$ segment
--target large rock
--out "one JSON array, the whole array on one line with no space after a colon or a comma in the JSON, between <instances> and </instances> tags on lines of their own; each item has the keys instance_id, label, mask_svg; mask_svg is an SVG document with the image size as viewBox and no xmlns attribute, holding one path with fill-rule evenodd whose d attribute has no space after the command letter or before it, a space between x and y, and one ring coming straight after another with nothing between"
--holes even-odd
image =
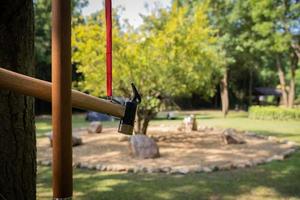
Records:
<instances>
[{"instance_id":1,"label":"large rock","mask_svg":"<svg viewBox=\"0 0 300 200\"><path fill-rule=\"evenodd\" d=\"M139 134L131 136L130 140L129 145L130 152L134 157L142 159L152 158L156 158L160 156L159 151L158 145L156 143L153 139L141 134Z\"/></svg>"},{"instance_id":2,"label":"large rock","mask_svg":"<svg viewBox=\"0 0 300 200\"><path fill-rule=\"evenodd\" d=\"M122 135L118 137L118 141L121 142L128 142L130 138L130 137L126 135Z\"/></svg>"},{"instance_id":3,"label":"large rock","mask_svg":"<svg viewBox=\"0 0 300 200\"><path fill-rule=\"evenodd\" d=\"M83 144L82 139L80 137L76 136L72 136L72 146L78 146ZM50 141L50 145L52 148L53 143L52 139L52 135L51 133L48 137Z\"/></svg>"},{"instance_id":4,"label":"large rock","mask_svg":"<svg viewBox=\"0 0 300 200\"><path fill-rule=\"evenodd\" d=\"M242 138L238 136L234 129L228 129L224 130L222 134L223 142L226 144L244 144L245 142L246 141L242 139Z\"/></svg>"},{"instance_id":5,"label":"large rock","mask_svg":"<svg viewBox=\"0 0 300 200\"><path fill-rule=\"evenodd\" d=\"M101 133L102 131L102 126L101 122L98 122L94 121L96 122L91 122L88 128L88 133Z\"/></svg>"}]
</instances>

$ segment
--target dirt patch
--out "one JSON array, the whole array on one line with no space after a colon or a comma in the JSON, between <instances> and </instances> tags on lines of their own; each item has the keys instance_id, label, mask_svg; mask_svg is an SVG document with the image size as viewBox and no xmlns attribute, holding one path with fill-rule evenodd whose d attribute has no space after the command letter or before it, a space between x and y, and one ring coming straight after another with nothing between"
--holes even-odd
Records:
<instances>
[{"instance_id":1,"label":"dirt patch","mask_svg":"<svg viewBox=\"0 0 300 200\"><path fill-rule=\"evenodd\" d=\"M295 151L295 145L285 141L280 141L273 137L260 137L254 134L246 134L242 133L238 134L247 142L245 144L225 145L222 139L222 130L196 131L187 133L178 131L174 128L162 127L150 127L148 135L156 140L160 149L161 158L140 160L133 158L129 155L128 141L119 142L121 136L115 128L104 129L102 134L90 134L83 130L78 131L74 134L81 136L83 143L81 146L73 147L73 159L74 165L93 169L115 171L134 171L165 172L171 172L177 169L182 173L206 171L212 171L215 169L226 169L251 166L274 160L281 160L289 154ZM43 138L37 140L38 163L50 163L52 155L52 149L48 138Z\"/></svg>"}]
</instances>

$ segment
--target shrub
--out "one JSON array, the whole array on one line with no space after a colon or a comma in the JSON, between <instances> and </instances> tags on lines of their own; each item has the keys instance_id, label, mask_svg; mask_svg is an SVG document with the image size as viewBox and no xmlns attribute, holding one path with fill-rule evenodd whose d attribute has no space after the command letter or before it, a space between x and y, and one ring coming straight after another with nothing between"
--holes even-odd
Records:
<instances>
[{"instance_id":1,"label":"shrub","mask_svg":"<svg viewBox=\"0 0 300 200\"><path fill-rule=\"evenodd\" d=\"M280 107L270 106L251 106L249 110L249 115L248 117L252 119L271 120L295 120L300 121L300 109L292 109Z\"/></svg>"}]
</instances>

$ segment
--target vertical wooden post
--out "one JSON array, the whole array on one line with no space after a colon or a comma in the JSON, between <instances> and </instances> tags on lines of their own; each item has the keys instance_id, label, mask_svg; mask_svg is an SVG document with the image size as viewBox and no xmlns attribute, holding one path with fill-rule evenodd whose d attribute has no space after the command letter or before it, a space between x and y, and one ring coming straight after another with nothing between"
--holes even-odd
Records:
<instances>
[{"instance_id":1,"label":"vertical wooden post","mask_svg":"<svg viewBox=\"0 0 300 200\"><path fill-rule=\"evenodd\" d=\"M70 0L52 0L52 80L53 84L52 89L52 115L53 137L53 164L52 168L53 174L53 180L52 184L53 188L53 199L72 199L72 192L73 188L72 179L72 135L71 120L72 116L71 103L71 4Z\"/></svg>"}]
</instances>

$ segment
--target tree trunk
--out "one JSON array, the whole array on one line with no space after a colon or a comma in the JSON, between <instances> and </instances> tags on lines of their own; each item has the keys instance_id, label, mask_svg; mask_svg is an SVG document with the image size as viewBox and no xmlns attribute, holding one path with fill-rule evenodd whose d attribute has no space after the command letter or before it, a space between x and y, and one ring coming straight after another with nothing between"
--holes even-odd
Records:
<instances>
[{"instance_id":1,"label":"tree trunk","mask_svg":"<svg viewBox=\"0 0 300 200\"><path fill-rule=\"evenodd\" d=\"M293 57L292 58L290 71L291 73L291 77L289 90L288 95L288 107L291 108L294 106L295 93L296 85L295 87L296 83L295 82L296 70L298 63L298 59L297 55L293 53Z\"/></svg>"},{"instance_id":2,"label":"tree trunk","mask_svg":"<svg viewBox=\"0 0 300 200\"><path fill-rule=\"evenodd\" d=\"M280 60L279 56L277 54L276 59L276 64L278 72L278 73L280 84L282 96L282 102L284 106L288 107L288 94L286 88L285 74L284 73Z\"/></svg>"},{"instance_id":3,"label":"tree trunk","mask_svg":"<svg viewBox=\"0 0 300 200\"><path fill-rule=\"evenodd\" d=\"M34 112L33 106L34 102L33 98L28 97L0 89L0 178L0 199L15 200L29 199L28 200L36 199L36 140L35 135ZM34 38L33 11L33 0L11 0L9 1L1 1L0 6L0 66L14 71L32 76L34 71L33 64Z\"/></svg>"},{"instance_id":4,"label":"tree trunk","mask_svg":"<svg viewBox=\"0 0 300 200\"><path fill-rule=\"evenodd\" d=\"M157 112L152 110L139 109L137 113L137 122L135 128L135 132L139 134L143 134L146 135L147 133L148 126L150 121L156 116Z\"/></svg>"},{"instance_id":5,"label":"tree trunk","mask_svg":"<svg viewBox=\"0 0 300 200\"><path fill-rule=\"evenodd\" d=\"M248 103L250 107L252 104L252 98L253 84L253 70L254 69L250 68L249 73L249 84L248 93L249 97L248 98Z\"/></svg>"},{"instance_id":6,"label":"tree trunk","mask_svg":"<svg viewBox=\"0 0 300 200\"><path fill-rule=\"evenodd\" d=\"M225 70L223 76L223 77L220 84L220 88L222 108L222 112L225 118L227 116L229 108L229 104L228 91L228 74L227 70Z\"/></svg>"},{"instance_id":7,"label":"tree trunk","mask_svg":"<svg viewBox=\"0 0 300 200\"><path fill-rule=\"evenodd\" d=\"M295 43L291 45L293 46L292 47L295 55L297 56L299 62L300 58L300 44L298 43L299 44Z\"/></svg>"}]
</instances>

